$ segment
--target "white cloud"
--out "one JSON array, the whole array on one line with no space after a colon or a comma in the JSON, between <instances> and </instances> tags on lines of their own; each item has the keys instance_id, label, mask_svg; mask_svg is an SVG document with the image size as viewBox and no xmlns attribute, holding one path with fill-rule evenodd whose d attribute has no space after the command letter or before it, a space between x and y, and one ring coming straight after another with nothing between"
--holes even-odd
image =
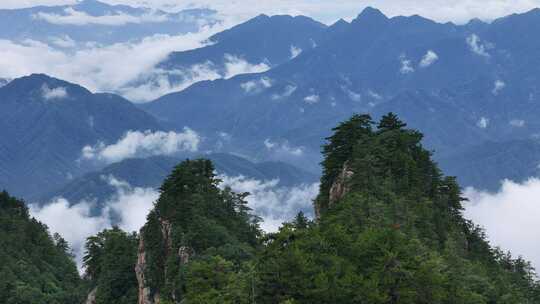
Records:
<instances>
[{"instance_id":1,"label":"white cloud","mask_svg":"<svg viewBox=\"0 0 540 304\"><path fill-rule=\"evenodd\" d=\"M42 73L79 84L95 92L119 92L139 101L144 101L158 97L161 93L184 88L190 84L171 85L158 77L163 77L160 71L156 71L155 65L164 60L172 51L182 51L204 46L208 37L230 26L230 24L221 24L210 27L204 27L198 32L175 36L167 35L154 35L135 42L118 43L106 46L90 44L77 49L59 49L45 43L31 40L16 42L5 40L0 40L0 78L16 78L33 73ZM195 66L192 71L194 75L193 81L214 76L200 67ZM159 78L155 85L132 85L140 79L152 79L153 76ZM236 66L232 63L231 68Z\"/></svg>"},{"instance_id":2,"label":"white cloud","mask_svg":"<svg viewBox=\"0 0 540 304\"><path fill-rule=\"evenodd\" d=\"M130 100L136 102L146 102L170 93L181 91L198 82L208 80L214 80L224 78L230 78L240 74L257 73L266 71L271 68L265 63L252 64L241 58L227 53L224 57L224 72L221 72L214 62L209 61L202 63L195 64L187 68L167 70L158 68L153 68L133 83L123 87L119 90L121 94ZM178 82L170 80L169 76L178 76L182 80Z\"/></svg>"},{"instance_id":3,"label":"white cloud","mask_svg":"<svg viewBox=\"0 0 540 304\"><path fill-rule=\"evenodd\" d=\"M143 132L137 131L129 131L116 143L110 145L106 145L101 142L94 146L85 146L82 151L82 158L85 159L103 161L107 163L112 163L120 161L124 159L136 157L145 157L159 155L172 155L178 152L184 151L197 152L201 137L194 131L186 127L182 133L172 132L174 131L166 132L159 131L155 132L147 131Z\"/></svg>"},{"instance_id":4,"label":"white cloud","mask_svg":"<svg viewBox=\"0 0 540 304\"><path fill-rule=\"evenodd\" d=\"M230 141L232 139L232 135L226 132L225 132L222 131L217 133L220 138L226 141Z\"/></svg>"},{"instance_id":5,"label":"white cloud","mask_svg":"<svg viewBox=\"0 0 540 304\"><path fill-rule=\"evenodd\" d=\"M120 89L120 94L134 102L145 102L153 100L170 93L181 91L198 82L202 81L219 79L223 77L215 68L215 67L210 61L202 64L196 64L186 69L167 70L159 69L153 69L142 78L136 81L136 84L132 84L125 86ZM168 76L180 76L183 80L178 83L171 83Z\"/></svg>"},{"instance_id":6,"label":"white cloud","mask_svg":"<svg viewBox=\"0 0 540 304\"><path fill-rule=\"evenodd\" d=\"M524 127L525 125L525 120L518 119L514 119L509 122L509 124L513 127Z\"/></svg>"},{"instance_id":7,"label":"white cloud","mask_svg":"<svg viewBox=\"0 0 540 304\"><path fill-rule=\"evenodd\" d=\"M400 57L401 66L400 70L401 74L408 74L414 72L415 70L411 61L412 60L407 59L405 55L403 55L401 56Z\"/></svg>"},{"instance_id":8,"label":"white cloud","mask_svg":"<svg viewBox=\"0 0 540 304\"><path fill-rule=\"evenodd\" d=\"M9 79L4 79L0 78L0 88L8 84L10 81Z\"/></svg>"},{"instance_id":9,"label":"white cloud","mask_svg":"<svg viewBox=\"0 0 540 304\"><path fill-rule=\"evenodd\" d=\"M75 4L77 0L2 0L0 3L0 9L14 9L31 7L36 6L43 6L64 5L68 5Z\"/></svg>"},{"instance_id":10,"label":"white cloud","mask_svg":"<svg viewBox=\"0 0 540 304\"><path fill-rule=\"evenodd\" d=\"M421 68L425 68L428 67L434 63L439 59L439 57L434 51L430 50L428 50L426 54L423 57L419 65Z\"/></svg>"},{"instance_id":11,"label":"white cloud","mask_svg":"<svg viewBox=\"0 0 540 304\"><path fill-rule=\"evenodd\" d=\"M259 2L255 6L251 0L241 0L232 2L227 0L180 0L103 0L101 1L112 4L144 5L171 11L175 11L188 7L208 7L216 9L223 15L234 16L242 21L262 13L271 14L286 14L297 15L301 14L313 17L329 24L343 17L349 20L355 17L366 6L378 7L389 16L417 14L443 22L449 21L463 23L475 17L490 20L513 13L523 12L538 7L538 0L458 0L450 2L446 0L414 0L408 1L405 7L401 1L391 0L342 0L338 2L321 0L300 0L292 2L288 0L270 0ZM16 8L40 5L65 4L74 4L76 0L1 0L0 8Z\"/></svg>"},{"instance_id":12,"label":"white cloud","mask_svg":"<svg viewBox=\"0 0 540 304\"><path fill-rule=\"evenodd\" d=\"M532 240L537 240L539 236L538 227L538 220L540 216L540 180L535 177L521 184L506 180L503 182L502 187L497 193L488 193L469 188L465 192L465 196L471 201L465 204L465 216L485 228L489 239L494 245L499 246L505 250L510 250L515 257L521 255L526 259L531 260L536 268L540 269L540 243Z\"/></svg>"},{"instance_id":13,"label":"white cloud","mask_svg":"<svg viewBox=\"0 0 540 304\"><path fill-rule=\"evenodd\" d=\"M272 95L272 99L275 100L281 99L289 97L297 90L297 86L293 85L287 85L284 90L282 94L274 94Z\"/></svg>"},{"instance_id":14,"label":"white cloud","mask_svg":"<svg viewBox=\"0 0 540 304\"><path fill-rule=\"evenodd\" d=\"M62 87L50 88L47 84L43 84L41 91L42 98L46 100L54 100L63 99L68 97L68 92L67 94L66 88Z\"/></svg>"},{"instance_id":15,"label":"white cloud","mask_svg":"<svg viewBox=\"0 0 540 304\"><path fill-rule=\"evenodd\" d=\"M381 98L383 97L379 94L371 90L368 90L368 95L373 98L379 100L383 99Z\"/></svg>"},{"instance_id":16,"label":"white cloud","mask_svg":"<svg viewBox=\"0 0 540 304\"><path fill-rule=\"evenodd\" d=\"M153 13L145 14L138 16L134 16L119 12L120 13L97 16L88 15L84 12L77 11L70 7L69 7L64 10L64 14L59 14L39 12L33 16L33 18L46 21L46 22L57 25L73 25L78 26L93 25L122 26L127 24L156 23L168 21L166 15L158 15Z\"/></svg>"},{"instance_id":17,"label":"white cloud","mask_svg":"<svg viewBox=\"0 0 540 304\"><path fill-rule=\"evenodd\" d=\"M305 97L304 100L306 103L312 105L318 103L320 100L320 96L315 94L314 95L310 95Z\"/></svg>"},{"instance_id":18,"label":"white cloud","mask_svg":"<svg viewBox=\"0 0 540 304\"><path fill-rule=\"evenodd\" d=\"M481 117L477 123L477 125L479 128L486 129L488 127L490 122L488 118L484 117Z\"/></svg>"},{"instance_id":19,"label":"white cloud","mask_svg":"<svg viewBox=\"0 0 540 304\"><path fill-rule=\"evenodd\" d=\"M108 211L119 217L120 221L117 225L122 229L129 232L138 231L146 222L147 215L153 207L153 203L159 198L159 193L156 189L133 187L128 183L117 179L112 176L105 177L109 184L115 187L117 193L104 204L110 208Z\"/></svg>"},{"instance_id":20,"label":"white cloud","mask_svg":"<svg viewBox=\"0 0 540 304\"><path fill-rule=\"evenodd\" d=\"M480 56L486 57L490 57L490 55L487 50L491 48L491 45L489 44L482 43L482 42L479 36L475 34L471 34L470 36L466 38L467 43L470 47L471 51Z\"/></svg>"},{"instance_id":21,"label":"white cloud","mask_svg":"<svg viewBox=\"0 0 540 304\"><path fill-rule=\"evenodd\" d=\"M272 148L276 147L276 143L271 142L270 139L266 139L264 142L265 147L268 149L274 149Z\"/></svg>"},{"instance_id":22,"label":"white cloud","mask_svg":"<svg viewBox=\"0 0 540 304\"><path fill-rule=\"evenodd\" d=\"M47 225L52 233L59 233L70 245L74 252L78 266L81 268L82 258L84 250L84 245L87 237L95 234L110 225L110 219L102 217L91 217L92 203L85 202L72 206L68 201L62 198L59 198L42 207L35 205L30 205L30 212L33 217Z\"/></svg>"},{"instance_id":23,"label":"white cloud","mask_svg":"<svg viewBox=\"0 0 540 304\"><path fill-rule=\"evenodd\" d=\"M362 94L355 92L349 89L344 86L342 86L342 90L346 93L351 100L357 102L361 102L362 100Z\"/></svg>"},{"instance_id":24,"label":"white cloud","mask_svg":"<svg viewBox=\"0 0 540 304\"><path fill-rule=\"evenodd\" d=\"M230 177L222 174L218 177L223 180L222 187L227 186L237 193L247 192L252 193L246 199L256 215L261 216L263 220L261 227L268 232L276 232L283 222L291 220L300 211L308 212L312 210L313 206L313 201L317 196L319 188L319 184L304 185L293 187L280 187L277 180L265 181L255 180L242 176Z\"/></svg>"},{"instance_id":25,"label":"white cloud","mask_svg":"<svg viewBox=\"0 0 540 304\"><path fill-rule=\"evenodd\" d=\"M270 78L264 77L262 77L256 80L251 80L240 84L240 87L247 93L259 93L265 89L272 87L272 82L273 82Z\"/></svg>"},{"instance_id":26,"label":"white cloud","mask_svg":"<svg viewBox=\"0 0 540 304\"><path fill-rule=\"evenodd\" d=\"M65 36L58 37L54 37L50 38L51 43L58 47L63 48L73 48L77 46L77 44L72 38L67 35L63 35Z\"/></svg>"},{"instance_id":27,"label":"white cloud","mask_svg":"<svg viewBox=\"0 0 540 304\"><path fill-rule=\"evenodd\" d=\"M291 156L298 157L303 155L304 153L304 148L302 147L294 147L290 145L288 141L285 141L281 143L274 142L267 138L264 142L265 147L269 150L279 155L287 156Z\"/></svg>"},{"instance_id":28,"label":"white cloud","mask_svg":"<svg viewBox=\"0 0 540 304\"><path fill-rule=\"evenodd\" d=\"M225 65L226 73L224 78L228 79L240 74L257 73L261 73L269 70L270 66L266 63L262 62L258 64L252 64L241 58L230 54L225 54Z\"/></svg>"},{"instance_id":29,"label":"white cloud","mask_svg":"<svg viewBox=\"0 0 540 304\"><path fill-rule=\"evenodd\" d=\"M124 181L119 180L112 176L101 176L105 181L115 189L115 193L104 203L104 207L96 213L92 214L92 210L96 208L95 203L87 201L70 202L63 198L58 198L43 206L35 205L29 205L31 215L48 226L51 232L57 232L67 240L74 251L79 269L82 269L82 257L84 253L84 245L87 238L105 229L110 228L114 224L126 231L137 231L145 224L147 215L152 208L154 203L159 197L159 192L155 189L134 187ZM249 206L253 209L255 214L263 218L262 228L269 232L276 231L283 222L290 220L301 210L308 213L312 210L312 202L318 192L318 184L302 185L291 187L285 187L279 186L279 180L261 181L240 176L234 177L219 175L223 182L219 187L223 188L227 186L237 193L250 192L251 194L247 199Z\"/></svg>"},{"instance_id":30,"label":"white cloud","mask_svg":"<svg viewBox=\"0 0 540 304\"><path fill-rule=\"evenodd\" d=\"M74 252L79 269L82 269L82 257L84 253L84 246L87 238L103 230L111 227L113 223L125 231L137 231L144 225L148 213L159 196L159 192L155 189L131 187L128 183L120 181L111 176L103 177L109 184L115 188L116 192L104 205L105 207L96 215L92 215L92 209L96 208L95 203L86 201L76 202L70 202L63 198L58 198L43 206L29 205L31 215L48 226L51 232L58 233L68 241Z\"/></svg>"},{"instance_id":31,"label":"white cloud","mask_svg":"<svg viewBox=\"0 0 540 304\"><path fill-rule=\"evenodd\" d=\"M493 95L497 95L506 87L506 83L504 81L500 80L496 80L494 83L494 86L492 92Z\"/></svg>"},{"instance_id":32,"label":"white cloud","mask_svg":"<svg viewBox=\"0 0 540 304\"><path fill-rule=\"evenodd\" d=\"M300 55L303 51L301 48L296 47L293 45L291 45L290 50L291 55L290 58L293 59Z\"/></svg>"}]
</instances>

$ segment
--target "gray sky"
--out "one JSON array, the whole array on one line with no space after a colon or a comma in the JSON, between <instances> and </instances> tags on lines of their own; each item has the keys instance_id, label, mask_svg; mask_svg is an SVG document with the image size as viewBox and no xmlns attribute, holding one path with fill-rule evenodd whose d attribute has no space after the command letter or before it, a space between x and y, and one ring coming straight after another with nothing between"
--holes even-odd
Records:
<instances>
[{"instance_id":1,"label":"gray sky","mask_svg":"<svg viewBox=\"0 0 540 304\"><path fill-rule=\"evenodd\" d=\"M332 1L324 0L101 0L108 3L115 4L143 5L161 9L174 10L190 7L207 7L214 8L224 14L231 16L240 20L244 20L260 13L277 14L307 15L326 23L330 23L340 18L351 19L367 6L372 6L380 9L389 16L418 14L439 21L452 21L458 23L463 23L475 17L488 20L514 13L523 12L540 6L540 0L407 0L336 0ZM77 2L75 0L0 0L0 8L14 8L41 5L66 4Z\"/></svg>"}]
</instances>

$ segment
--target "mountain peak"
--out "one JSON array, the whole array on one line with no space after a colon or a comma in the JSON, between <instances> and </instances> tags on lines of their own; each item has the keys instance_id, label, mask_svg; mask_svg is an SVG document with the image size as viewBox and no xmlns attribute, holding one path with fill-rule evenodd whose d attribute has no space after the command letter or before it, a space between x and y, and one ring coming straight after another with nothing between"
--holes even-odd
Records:
<instances>
[{"instance_id":1,"label":"mountain peak","mask_svg":"<svg viewBox=\"0 0 540 304\"><path fill-rule=\"evenodd\" d=\"M16 97L17 100L24 100L24 98L33 96L32 98L36 99L56 100L63 99L69 96L81 97L82 96L88 96L92 94L91 92L81 86L59 79L50 76L45 74L32 74L30 75L14 79L1 88L7 90L9 96Z\"/></svg>"},{"instance_id":2,"label":"mountain peak","mask_svg":"<svg viewBox=\"0 0 540 304\"><path fill-rule=\"evenodd\" d=\"M56 83L61 83L64 85L68 85L68 83L64 81L50 76L45 74L39 73L35 73L28 76L24 76L13 80L12 83L25 83L29 85L38 85Z\"/></svg>"},{"instance_id":3,"label":"mountain peak","mask_svg":"<svg viewBox=\"0 0 540 304\"><path fill-rule=\"evenodd\" d=\"M357 20L385 20L389 18L381 12L381 11L375 8L368 6L358 15Z\"/></svg>"},{"instance_id":4,"label":"mountain peak","mask_svg":"<svg viewBox=\"0 0 540 304\"><path fill-rule=\"evenodd\" d=\"M98 6L99 7L107 7L111 6L103 2L96 0L81 0L77 2L76 1L76 5L80 7L83 6L87 6L94 7Z\"/></svg>"},{"instance_id":5,"label":"mountain peak","mask_svg":"<svg viewBox=\"0 0 540 304\"><path fill-rule=\"evenodd\" d=\"M345 20L341 18L342 19L340 19L333 24L331 25L334 26L338 26L349 25L349 23Z\"/></svg>"},{"instance_id":6,"label":"mountain peak","mask_svg":"<svg viewBox=\"0 0 540 304\"><path fill-rule=\"evenodd\" d=\"M261 14L257 16L252 19L253 20L265 20L270 19L270 16L269 16L265 14Z\"/></svg>"}]
</instances>

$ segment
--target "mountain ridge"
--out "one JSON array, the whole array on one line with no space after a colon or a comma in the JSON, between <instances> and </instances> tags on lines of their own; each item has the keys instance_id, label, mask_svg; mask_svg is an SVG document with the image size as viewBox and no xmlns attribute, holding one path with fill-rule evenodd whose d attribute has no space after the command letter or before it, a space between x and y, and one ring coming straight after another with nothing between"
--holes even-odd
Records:
<instances>
[{"instance_id":1,"label":"mountain ridge","mask_svg":"<svg viewBox=\"0 0 540 304\"><path fill-rule=\"evenodd\" d=\"M17 195L30 196L50 187L58 186L69 179L71 175L75 176L89 168L77 161L82 156L82 148L88 145L93 145L101 141L112 142L117 140L129 130L162 130L161 125L150 115L136 108L133 104L121 97L111 94L94 94L80 86L41 74L34 74L29 76L13 80L5 86L0 88L0 108L4 116L0 126L0 135L3 139L0 145L0 159L7 160L0 165L5 175L0 176L2 187Z\"/></svg>"},{"instance_id":2,"label":"mountain ridge","mask_svg":"<svg viewBox=\"0 0 540 304\"><path fill-rule=\"evenodd\" d=\"M238 153L251 154L256 153L262 159L274 157L266 150L263 141L267 138L303 147L312 164L319 162L318 149L330 126L354 112L367 112L377 115L391 110L407 116L407 107L401 107L398 99L408 93L423 92L432 100L439 100L431 106L426 105L421 110L426 114L407 118L410 124L427 129L428 146L444 157L466 146L475 146L478 139L503 142L535 136L540 130L532 116L540 111L533 101L538 97L536 82L538 75L534 53L520 51L540 47L528 37L540 20L533 11L479 26L436 22L418 16L386 18L380 11L368 9L350 24L340 23L341 29L310 51L265 72L209 82L200 82L183 91L166 95L141 107L161 119L173 123L177 119L200 130L207 136L223 131L238 139L236 146L244 146L246 151L233 151ZM429 126L421 120L434 111L450 121L460 121L468 140L457 141L450 122L433 120ZM523 35L514 35L516 19L531 26L520 28ZM201 122L197 113L204 113L213 119L210 127ZM527 45L516 49L511 40L516 40L516 45ZM476 187L483 188L482 183L474 183ZM376 29L370 30L370 21ZM368 26L358 26L362 21Z\"/></svg>"}]
</instances>

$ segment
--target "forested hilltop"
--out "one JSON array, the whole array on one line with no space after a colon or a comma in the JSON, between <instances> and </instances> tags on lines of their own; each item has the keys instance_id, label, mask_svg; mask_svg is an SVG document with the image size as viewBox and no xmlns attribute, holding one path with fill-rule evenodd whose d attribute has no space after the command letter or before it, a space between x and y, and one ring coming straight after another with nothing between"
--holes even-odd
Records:
<instances>
[{"instance_id":1,"label":"forested hilltop","mask_svg":"<svg viewBox=\"0 0 540 304\"><path fill-rule=\"evenodd\" d=\"M66 284L77 284L87 295L86 304L245 303L291 304L296 303L445 303L497 304L504 303L540 303L540 287L533 269L528 262L490 246L482 230L463 217L461 191L454 178L445 177L431 158L431 153L421 146L422 134L409 128L393 114L388 114L375 124L368 115L356 115L338 126L323 148L324 159L320 193L314 204L317 216L313 221L299 213L293 221L284 224L277 233L265 234L259 227L259 220L247 206L246 194L220 188L212 163L207 160L188 160L178 165L161 186L161 194L139 234L131 234L114 227L88 239L84 280L73 279L74 266L63 268L64 276L57 277L58 269L44 268L39 276L61 281L56 289L49 289L48 285L31 281L32 288L45 294L58 295L58 299L43 301L38 303L77 303L77 298L64 293ZM4 257L20 246L12 232L23 234L23 230L13 230L8 216L1 216L1 234L12 235L0 249ZM1 207L18 206L12 211L21 210L22 220L38 227L41 234L46 233L45 227L29 219L23 205L4 194ZM66 247L58 236L56 242L44 237L52 253L65 265ZM8 294L14 286L0 283L0 295ZM15 261L3 266L3 273L22 263ZM29 258L26 262L32 268L39 260Z\"/></svg>"},{"instance_id":2,"label":"forested hilltop","mask_svg":"<svg viewBox=\"0 0 540 304\"><path fill-rule=\"evenodd\" d=\"M0 192L0 303L9 304L34 304L38 303L51 304L78 303L82 301L83 291L83 282L80 278L74 261L70 255L70 250L66 241L57 234L53 236L49 235L47 227L34 219L30 218L28 209L23 202L10 197L6 192Z\"/></svg>"}]
</instances>

